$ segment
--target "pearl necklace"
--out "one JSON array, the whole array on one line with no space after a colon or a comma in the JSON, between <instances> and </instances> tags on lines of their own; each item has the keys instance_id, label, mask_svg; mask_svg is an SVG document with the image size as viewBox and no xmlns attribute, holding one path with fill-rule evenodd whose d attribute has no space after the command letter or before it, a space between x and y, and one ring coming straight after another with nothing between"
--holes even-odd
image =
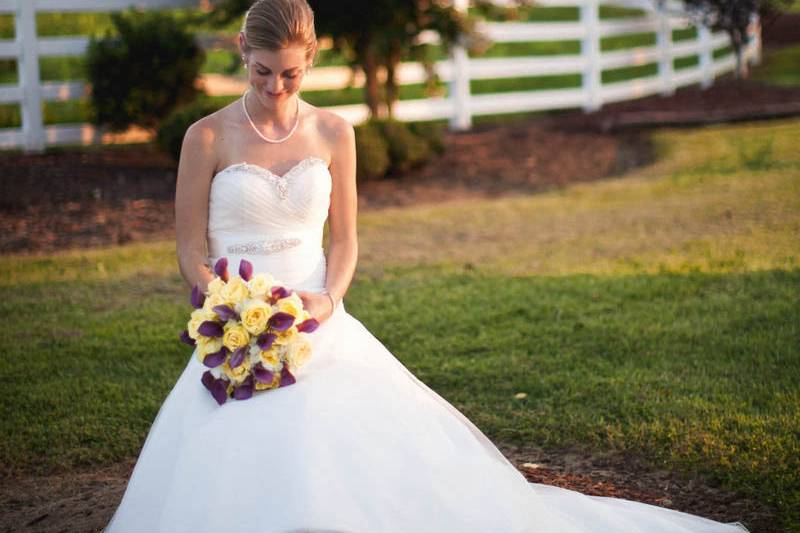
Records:
<instances>
[{"instance_id":1,"label":"pearl necklace","mask_svg":"<svg viewBox=\"0 0 800 533\"><path fill-rule=\"evenodd\" d=\"M294 132L299 124L299 98L297 101L297 108L296 117L294 125L287 135L279 140L271 139L262 134L256 126L250 116L247 110L245 102L246 97L249 92L249 88L245 93L245 94L242 98L242 103L245 114L249 122L252 127L261 138L266 141L272 143L280 143L286 141Z\"/></svg>"}]
</instances>

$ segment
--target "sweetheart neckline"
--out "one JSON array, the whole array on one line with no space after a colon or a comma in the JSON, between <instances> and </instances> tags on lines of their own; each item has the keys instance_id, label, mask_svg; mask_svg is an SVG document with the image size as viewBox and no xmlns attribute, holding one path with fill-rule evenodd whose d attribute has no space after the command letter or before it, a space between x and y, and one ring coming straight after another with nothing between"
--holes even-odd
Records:
<instances>
[{"instance_id":1,"label":"sweetheart neckline","mask_svg":"<svg viewBox=\"0 0 800 533\"><path fill-rule=\"evenodd\" d=\"M318 162L323 164L328 169L328 162L324 159L317 156L307 156L288 169L284 174L280 175L267 168L257 164L244 161L231 164L222 169L215 174L212 179L236 167L253 167L275 179L282 180L286 179L299 168L304 168L308 162L314 163Z\"/></svg>"}]
</instances>

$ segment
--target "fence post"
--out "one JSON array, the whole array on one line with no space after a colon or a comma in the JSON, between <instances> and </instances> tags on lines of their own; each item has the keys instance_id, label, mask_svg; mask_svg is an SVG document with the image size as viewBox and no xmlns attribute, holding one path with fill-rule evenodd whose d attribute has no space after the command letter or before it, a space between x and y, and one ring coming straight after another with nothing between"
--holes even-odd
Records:
<instances>
[{"instance_id":1,"label":"fence post","mask_svg":"<svg viewBox=\"0 0 800 533\"><path fill-rule=\"evenodd\" d=\"M22 1L17 4L15 15L15 40L19 46L18 67L18 78L22 96L20 103L24 149L27 152L44 152L45 139L42 112L42 106L37 36L35 15L36 11L36 3L29 1Z\"/></svg>"},{"instance_id":2,"label":"fence post","mask_svg":"<svg viewBox=\"0 0 800 533\"><path fill-rule=\"evenodd\" d=\"M580 4L580 19L584 34L581 44L581 53L584 64L582 79L582 85L585 95L583 108L586 113L598 110L602 105L602 88L600 55L599 0L586 0Z\"/></svg>"},{"instance_id":3,"label":"fence post","mask_svg":"<svg viewBox=\"0 0 800 533\"><path fill-rule=\"evenodd\" d=\"M659 5L656 15L658 18L657 45L659 53L658 72L661 87L660 94L663 96L668 96L674 94L675 90L673 79L673 60L671 51L672 47L672 31L669 17L665 9Z\"/></svg>"},{"instance_id":4,"label":"fence post","mask_svg":"<svg viewBox=\"0 0 800 533\"><path fill-rule=\"evenodd\" d=\"M469 57L466 49L462 42L453 46L451 57L452 73L449 90L453 108L453 113L450 119L450 129L460 131L469 130L472 125L470 102ZM454 0L453 6L466 16L470 0Z\"/></svg>"},{"instance_id":5,"label":"fence post","mask_svg":"<svg viewBox=\"0 0 800 533\"><path fill-rule=\"evenodd\" d=\"M711 31L707 25L700 23L697 27L700 50L699 53L699 65L701 72L701 87L704 89L711 86L714 79L712 67L713 53L711 39Z\"/></svg>"}]
</instances>

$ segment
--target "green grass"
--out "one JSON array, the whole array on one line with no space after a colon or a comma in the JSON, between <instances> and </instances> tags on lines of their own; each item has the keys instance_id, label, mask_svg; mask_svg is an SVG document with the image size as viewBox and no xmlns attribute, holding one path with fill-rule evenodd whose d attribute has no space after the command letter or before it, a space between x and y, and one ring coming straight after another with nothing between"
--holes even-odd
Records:
<instances>
[{"instance_id":1,"label":"green grass","mask_svg":"<svg viewBox=\"0 0 800 533\"><path fill-rule=\"evenodd\" d=\"M636 78L656 75L658 71L658 66L655 62L643 65L624 67L604 70L601 75L601 79L604 84L624 81Z\"/></svg>"},{"instance_id":2,"label":"green grass","mask_svg":"<svg viewBox=\"0 0 800 533\"><path fill-rule=\"evenodd\" d=\"M501 21L506 20L522 22L562 22L579 21L580 13L578 6L524 6L510 11L507 19L500 15L496 16L489 16L487 20ZM608 4L600 5L600 19L616 19L642 16L646 13L641 10L616 6ZM470 14L478 14L478 9L470 8Z\"/></svg>"},{"instance_id":3,"label":"green grass","mask_svg":"<svg viewBox=\"0 0 800 533\"><path fill-rule=\"evenodd\" d=\"M761 65L753 70L753 79L766 82L771 84L787 86L800 86L800 45L795 45L773 50L769 49L764 51Z\"/></svg>"},{"instance_id":4,"label":"green grass","mask_svg":"<svg viewBox=\"0 0 800 533\"><path fill-rule=\"evenodd\" d=\"M581 46L579 40L564 40L560 41L517 42L499 42L493 44L480 54L476 54L470 53L470 57L476 58L491 57L518 57L552 55L569 55L580 54Z\"/></svg>"},{"instance_id":5,"label":"green grass","mask_svg":"<svg viewBox=\"0 0 800 533\"><path fill-rule=\"evenodd\" d=\"M796 149L800 120L655 132L657 162L633 174L527 197L461 201L359 214L360 261L347 301L349 308L404 364L467 415L498 444L531 443L557 449L622 450L649 458L656 466L705 477L777 507L786 530L800 529L800 233L800 154ZM135 457L158 409L188 360L189 351L176 340L188 313L187 290L177 272L172 241L39 256L0 257L0 309L7 333L1 339L0 380L3 384L0 459L3 469L44 473ZM428 295L422 308L409 294Z\"/></svg>"},{"instance_id":6,"label":"green grass","mask_svg":"<svg viewBox=\"0 0 800 533\"><path fill-rule=\"evenodd\" d=\"M516 91L528 91L567 88L575 88L581 86L581 74L558 74L560 75L525 77L488 79L482 80L470 80L471 94L481 94L498 93Z\"/></svg>"}]
</instances>

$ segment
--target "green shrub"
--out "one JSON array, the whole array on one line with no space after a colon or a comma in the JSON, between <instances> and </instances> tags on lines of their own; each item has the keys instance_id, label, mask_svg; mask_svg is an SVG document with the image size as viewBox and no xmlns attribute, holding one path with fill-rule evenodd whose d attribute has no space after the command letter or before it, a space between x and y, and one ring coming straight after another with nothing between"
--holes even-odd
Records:
<instances>
[{"instance_id":1,"label":"green shrub","mask_svg":"<svg viewBox=\"0 0 800 533\"><path fill-rule=\"evenodd\" d=\"M204 60L204 52L195 42L193 36L186 30L185 23L164 12L151 10L142 11L130 10L110 15L119 35L112 35L108 32L100 39L92 37L87 50L87 75L92 87L93 122L99 126L108 126L111 131L123 131L133 124L154 129L160 120L178 106L193 101L199 93L194 84Z\"/></svg>"},{"instance_id":2,"label":"green shrub","mask_svg":"<svg viewBox=\"0 0 800 533\"><path fill-rule=\"evenodd\" d=\"M388 174L401 175L424 164L435 155L443 153L444 147L442 125L434 123L406 123L391 119L372 119L356 127L357 175L359 180L373 179L383 177Z\"/></svg>"},{"instance_id":3,"label":"green shrub","mask_svg":"<svg viewBox=\"0 0 800 533\"><path fill-rule=\"evenodd\" d=\"M411 131L406 123L395 120L382 120L377 122L389 146L389 154L391 162L390 170L391 174L402 174L420 166L430 159L432 152L426 139L422 138Z\"/></svg>"},{"instance_id":4,"label":"green shrub","mask_svg":"<svg viewBox=\"0 0 800 533\"><path fill-rule=\"evenodd\" d=\"M444 127L441 123L427 122L412 122L408 124L409 129L415 134L427 140L429 146L434 153L438 155L443 154L445 150L444 137Z\"/></svg>"},{"instance_id":5,"label":"green shrub","mask_svg":"<svg viewBox=\"0 0 800 533\"><path fill-rule=\"evenodd\" d=\"M189 126L198 120L220 109L222 105L208 98L200 98L194 102L181 107L175 110L158 125L156 139L156 143L160 149L171 156L175 161L179 161L181 147L185 133Z\"/></svg>"},{"instance_id":6,"label":"green shrub","mask_svg":"<svg viewBox=\"0 0 800 533\"><path fill-rule=\"evenodd\" d=\"M389 154L389 147L381 129L371 121L355 126L355 134L357 158L357 180L361 181L383 177L388 172L391 162Z\"/></svg>"}]
</instances>

